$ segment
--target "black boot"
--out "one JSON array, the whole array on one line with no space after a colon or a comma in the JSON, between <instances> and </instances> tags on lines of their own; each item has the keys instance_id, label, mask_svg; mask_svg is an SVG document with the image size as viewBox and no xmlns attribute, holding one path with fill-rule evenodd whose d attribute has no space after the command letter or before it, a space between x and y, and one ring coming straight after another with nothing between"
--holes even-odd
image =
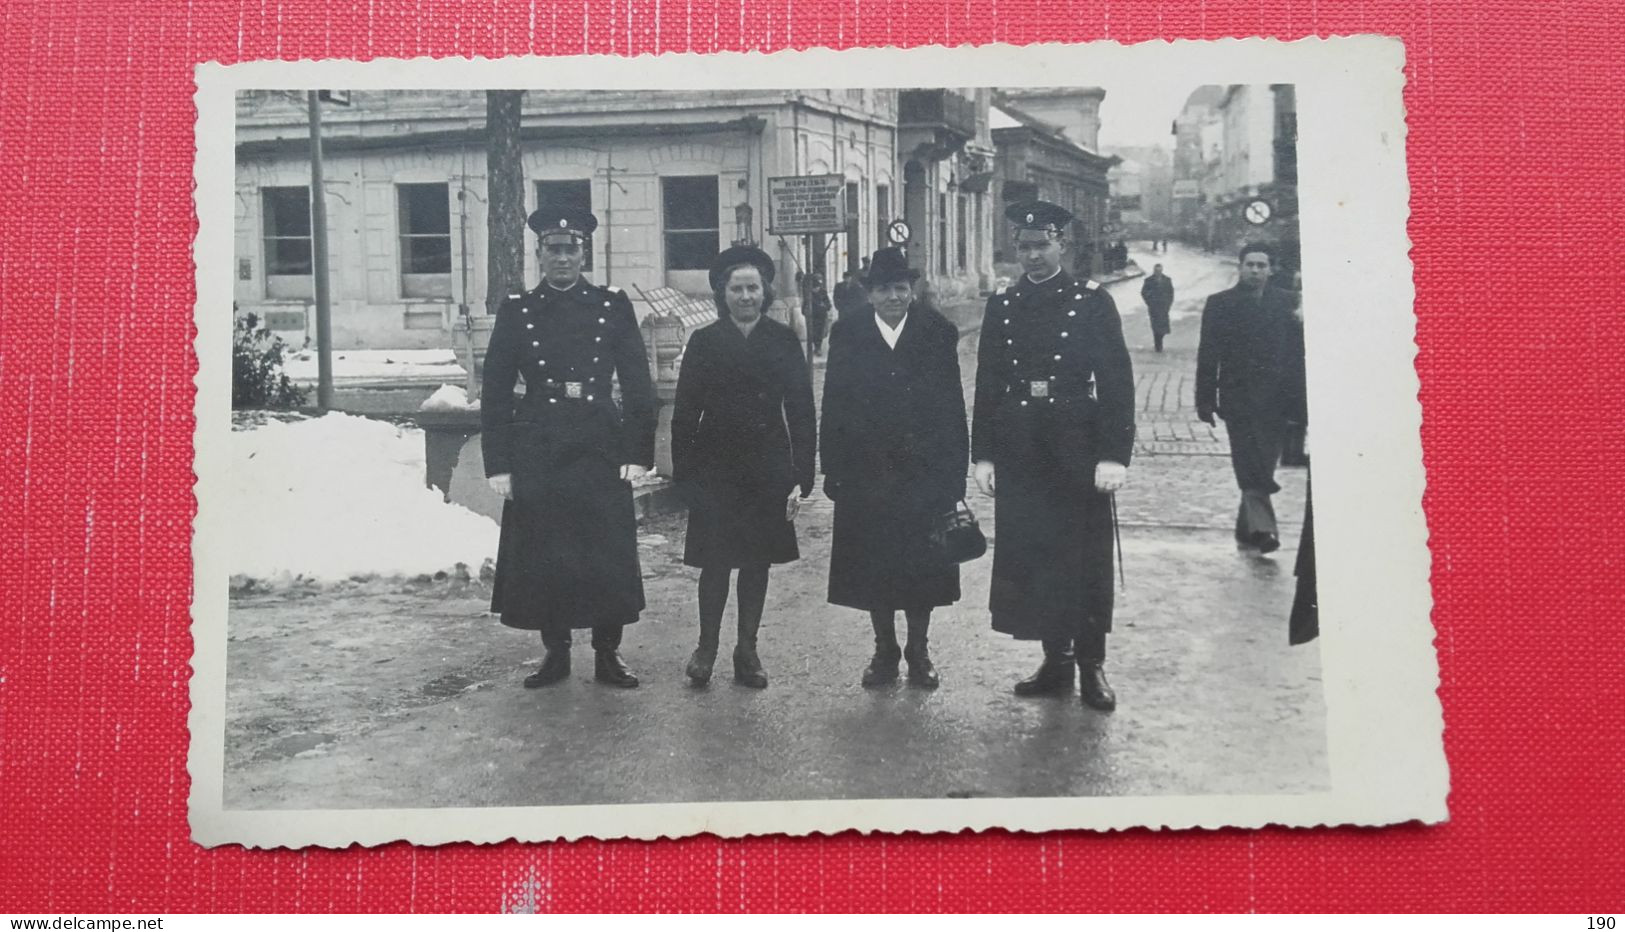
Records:
<instances>
[{"instance_id":1,"label":"black boot","mask_svg":"<svg viewBox=\"0 0 1625 932\"><path fill-rule=\"evenodd\" d=\"M862 676L862 685L867 688L883 686L895 683L899 676L899 665L902 655L896 639L894 612L871 611L870 616L875 635L875 652Z\"/></svg>"},{"instance_id":2,"label":"black boot","mask_svg":"<svg viewBox=\"0 0 1625 932\"><path fill-rule=\"evenodd\" d=\"M1053 642L1045 641L1044 646L1045 656L1042 664L1032 676L1017 683L1013 689L1017 696L1039 696L1064 694L1073 688L1075 658L1070 643Z\"/></svg>"},{"instance_id":3,"label":"black boot","mask_svg":"<svg viewBox=\"0 0 1625 932\"><path fill-rule=\"evenodd\" d=\"M529 689L544 687L568 679L571 668L570 650L568 646L547 648L543 661L537 671L523 679L523 687Z\"/></svg>"},{"instance_id":4,"label":"black boot","mask_svg":"<svg viewBox=\"0 0 1625 932\"><path fill-rule=\"evenodd\" d=\"M738 637L733 656L735 681L750 688L765 689L768 681L757 652L757 637L764 609L768 574L768 566L739 569L738 586Z\"/></svg>"},{"instance_id":5,"label":"black boot","mask_svg":"<svg viewBox=\"0 0 1625 932\"><path fill-rule=\"evenodd\" d=\"M1116 696L1103 671L1103 661L1085 659L1080 657L1078 661L1080 698L1084 705L1102 712L1114 711L1116 704Z\"/></svg>"},{"instance_id":6,"label":"black boot","mask_svg":"<svg viewBox=\"0 0 1625 932\"><path fill-rule=\"evenodd\" d=\"M934 689L940 684L940 679L928 653L928 635L930 612L928 610L921 612L907 612L908 636L907 647L903 652L908 664L908 681L910 685L923 688Z\"/></svg>"},{"instance_id":7,"label":"black boot","mask_svg":"<svg viewBox=\"0 0 1625 932\"><path fill-rule=\"evenodd\" d=\"M595 679L599 682L619 688L629 689L639 687L639 680L627 667L615 649L597 649L595 653Z\"/></svg>"},{"instance_id":8,"label":"black boot","mask_svg":"<svg viewBox=\"0 0 1625 932\"><path fill-rule=\"evenodd\" d=\"M721 620L720 616L709 618L701 617L698 646L691 656L685 668L686 674L695 686L704 686L710 681L718 650Z\"/></svg>"}]
</instances>

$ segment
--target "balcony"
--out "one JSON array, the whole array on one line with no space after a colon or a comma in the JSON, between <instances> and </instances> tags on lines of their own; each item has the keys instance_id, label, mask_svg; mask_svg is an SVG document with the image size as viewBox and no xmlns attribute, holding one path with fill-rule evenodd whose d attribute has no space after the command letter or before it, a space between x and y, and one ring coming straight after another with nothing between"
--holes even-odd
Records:
<instances>
[{"instance_id":1,"label":"balcony","mask_svg":"<svg viewBox=\"0 0 1625 932\"><path fill-rule=\"evenodd\" d=\"M940 129L964 137L967 141L974 138L977 130L976 105L973 100L943 89L902 90L899 94L899 124L901 128Z\"/></svg>"}]
</instances>

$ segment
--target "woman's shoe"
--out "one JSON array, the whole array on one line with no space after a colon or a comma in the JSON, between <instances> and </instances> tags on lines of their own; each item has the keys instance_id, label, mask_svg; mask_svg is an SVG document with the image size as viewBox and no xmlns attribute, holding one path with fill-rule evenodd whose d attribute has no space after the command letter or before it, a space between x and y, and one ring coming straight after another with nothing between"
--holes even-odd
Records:
<instances>
[{"instance_id":1,"label":"woman's shoe","mask_svg":"<svg viewBox=\"0 0 1625 932\"><path fill-rule=\"evenodd\" d=\"M716 652L714 648L708 651L701 647L693 652L685 668L686 674L695 686L704 686L710 681L716 657Z\"/></svg>"},{"instance_id":2,"label":"woman's shoe","mask_svg":"<svg viewBox=\"0 0 1625 932\"><path fill-rule=\"evenodd\" d=\"M862 687L871 688L889 685L896 682L899 676L899 665L902 655L899 648L893 646L889 648L878 647L862 676Z\"/></svg>"},{"instance_id":3,"label":"woman's shoe","mask_svg":"<svg viewBox=\"0 0 1625 932\"><path fill-rule=\"evenodd\" d=\"M907 681L910 685L922 688L935 689L940 685L940 678L930 658L926 647L922 645L916 649L912 644L902 652L908 663Z\"/></svg>"},{"instance_id":4,"label":"woman's shoe","mask_svg":"<svg viewBox=\"0 0 1625 932\"><path fill-rule=\"evenodd\" d=\"M769 683L754 646L741 644L735 648L733 657L735 681L750 688L765 689Z\"/></svg>"}]
</instances>

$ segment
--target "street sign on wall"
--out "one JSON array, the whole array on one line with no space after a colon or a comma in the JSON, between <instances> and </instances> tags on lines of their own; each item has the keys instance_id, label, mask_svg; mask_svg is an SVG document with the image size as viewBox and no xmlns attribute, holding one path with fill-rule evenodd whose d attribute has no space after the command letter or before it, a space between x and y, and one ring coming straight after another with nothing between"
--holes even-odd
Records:
<instances>
[{"instance_id":1,"label":"street sign on wall","mask_svg":"<svg viewBox=\"0 0 1625 932\"><path fill-rule=\"evenodd\" d=\"M793 235L846 232L845 178L838 174L825 175L769 177L769 202L768 233L774 235Z\"/></svg>"},{"instance_id":2,"label":"street sign on wall","mask_svg":"<svg viewBox=\"0 0 1625 932\"><path fill-rule=\"evenodd\" d=\"M1197 198L1200 194L1199 182L1194 179L1182 179L1173 181L1172 198Z\"/></svg>"}]
</instances>

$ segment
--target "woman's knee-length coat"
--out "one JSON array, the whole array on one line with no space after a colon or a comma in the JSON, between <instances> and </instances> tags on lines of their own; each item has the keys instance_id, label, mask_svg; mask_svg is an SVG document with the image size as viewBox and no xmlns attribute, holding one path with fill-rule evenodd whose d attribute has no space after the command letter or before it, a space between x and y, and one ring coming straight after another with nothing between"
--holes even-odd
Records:
<instances>
[{"instance_id":1,"label":"woman's knee-length coat","mask_svg":"<svg viewBox=\"0 0 1625 932\"><path fill-rule=\"evenodd\" d=\"M817 429L812 390L803 353L793 330L763 315L746 337L729 318L700 328L690 338L683 353L672 416L673 478L690 506L684 558L686 565L735 567L793 561L799 557L794 528L784 515L788 494L799 485L803 496L811 494L815 478Z\"/></svg>"},{"instance_id":2,"label":"woman's knee-length coat","mask_svg":"<svg viewBox=\"0 0 1625 932\"><path fill-rule=\"evenodd\" d=\"M832 328L822 414L822 459L827 491L836 503L828 595L831 603L867 610L905 610L952 604L960 595L958 566L937 556L926 541L935 519L952 509L965 494L968 453L966 412L958 362L958 330L937 312L914 305L894 348L885 343L871 309L845 316Z\"/></svg>"}]
</instances>

